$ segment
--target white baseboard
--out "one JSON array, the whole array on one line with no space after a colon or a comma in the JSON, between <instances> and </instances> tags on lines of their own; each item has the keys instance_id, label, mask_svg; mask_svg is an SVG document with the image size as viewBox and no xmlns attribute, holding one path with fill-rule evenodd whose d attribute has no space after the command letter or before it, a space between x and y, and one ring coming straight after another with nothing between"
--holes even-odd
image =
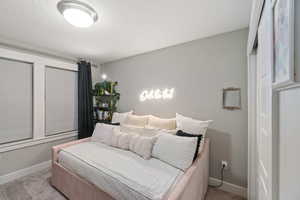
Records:
<instances>
[{"instance_id":1,"label":"white baseboard","mask_svg":"<svg viewBox=\"0 0 300 200\"><path fill-rule=\"evenodd\" d=\"M0 184L3 184L17 179L33 173L46 169L49 169L51 166L51 160L49 160L30 167L19 170L2 176L0 176Z\"/></svg>"},{"instance_id":2,"label":"white baseboard","mask_svg":"<svg viewBox=\"0 0 300 200\"><path fill-rule=\"evenodd\" d=\"M229 183L224 181L222 187L218 188L224 191L228 192L241 196L245 198L247 198L247 188L240 186ZM209 184L214 185L216 185L220 183L220 180L215 178L210 177L209 180Z\"/></svg>"}]
</instances>

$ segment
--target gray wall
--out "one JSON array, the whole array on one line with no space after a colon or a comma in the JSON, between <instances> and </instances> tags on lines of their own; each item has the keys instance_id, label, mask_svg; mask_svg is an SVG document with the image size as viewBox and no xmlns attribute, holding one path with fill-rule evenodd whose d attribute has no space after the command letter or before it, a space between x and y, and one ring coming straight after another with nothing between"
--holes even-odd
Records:
<instances>
[{"instance_id":1,"label":"gray wall","mask_svg":"<svg viewBox=\"0 0 300 200\"><path fill-rule=\"evenodd\" d=\"M174 117L176 112L192 117L203 120L210 119L215 120L207 134L211 141L210 164L210 176L219 178L220 160L228 160L230 164L230 168L225 174L225 180L236 185L247 186L247 84L247 63L246 50L248 29L243 29L235 32L223 34L208 38L202 39L136 56L109 63L102 65L101 70L108 75L108 78L119 82L118 89L122 95L119 105L119 111L127 111L132 109L139 114L152 114L164 117ZM241 88L242 94L242 110L230 111L222 109L222 89L233 86ZM140 102L139 95L143 89L160 88L175 87L175 97L171 100L150 101Z\"/></svg>"},{"instance_id":2,"label":"gray wall","mask_svg":"<svg viewBox=\"0 0 300 200\"><path fill-rule=\"evenodd\" d=\"M100 70L101 70L100 66L92 65L91 69L92 77L92 84L94 87L94 84L100 81L101 81L101 75Z\"/></svg>"},{"instance_id":3,"label":"gray wall","mask_svg":"<svg viewBox=\"0 0 300 200\"><path fill-rule=\"evenodd\" d=\"M60 140L42 144L32 146L7 152L1 153L0 154L0 176L22 169L27 168L45 161L49 161L51 158L51 147L60 144L77 139L75 137L71 137L71 138ZM100 81L100 68L92 67L92 76L93 84L99 81Z\"/></svg>"},{"instance_id":4,"label":"gray wall","mask_svg":"<svg viewBox=\"0 0 300 200\"><path fill-rule=\"evenodd\" d=\"M11 151L2 153L0 153L0 176L17 171L18 170L30 167L37 164L47 161L51 160L51 147L56 145L70 141L76 139L74 138L70 138L68 139L67 139L36 145L24 148Z\"/></svg>"}]
</instances>

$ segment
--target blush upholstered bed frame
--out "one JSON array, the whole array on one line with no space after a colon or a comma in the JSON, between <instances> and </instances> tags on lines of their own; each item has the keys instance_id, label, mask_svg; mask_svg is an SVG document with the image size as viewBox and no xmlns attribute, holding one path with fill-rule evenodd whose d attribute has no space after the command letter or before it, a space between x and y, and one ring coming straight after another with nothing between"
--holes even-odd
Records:
<instances>
[{"instance_id":1,"label":"blush upholstered bed frame","mask_svg":"<svg viewBox=\"0 0 300 200\"><path fill-rule=\"evenodd\" d=\"M51 184L58 190L71 200L116 200L108 194L102 191L102 190L91 183L75 174L58 163L58 154L60 150L69 146L84 142L90 141L90 137L85 139L82 139L52 147L52 171ZM209 140L205 139L203 151L199 153L198 157L190 168L186 171L181 179L171 188L166 196L163 200L204 200L207 189L208 184L209 168Z\"/></svg>"}]
</instances>

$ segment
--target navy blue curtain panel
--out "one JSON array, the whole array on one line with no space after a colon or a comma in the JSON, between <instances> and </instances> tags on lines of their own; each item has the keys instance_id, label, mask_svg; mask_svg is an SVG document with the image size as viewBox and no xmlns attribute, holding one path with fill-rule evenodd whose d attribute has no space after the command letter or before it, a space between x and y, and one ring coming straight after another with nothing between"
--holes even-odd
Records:
<instances>
[{"instance_id":1,"label":"navy blue curtain panel","mask_svg":"<svg viewBox=\"0 0 300 200\"><path fill-rule=\"evenodd\" d=\"M91 65L89 62L83 61L79 61L78 64L79 71L78 74L78 138L80 139L84 138L89 137L92 135L94 127L93 118L93 103L92 88L91 69Z\"/></svg>"}]
</instances>

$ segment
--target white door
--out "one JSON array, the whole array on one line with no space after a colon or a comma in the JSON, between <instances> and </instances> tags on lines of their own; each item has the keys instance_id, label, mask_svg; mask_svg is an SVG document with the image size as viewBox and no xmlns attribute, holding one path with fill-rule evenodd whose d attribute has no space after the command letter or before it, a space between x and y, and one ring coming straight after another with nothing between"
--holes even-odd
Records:
<instances>
[{"instance_id":1,"label":"white door","mask_svg":"<svg viewBox=\"0 0 300 200\"><path fill-rule=\"evenodd\" d=\"M272 78L273 56L273 32L272 11L272 7L270 1L266 0L263 12L258 30L258 38L257 61L257 111L256 115L257 125L257 168L257 200L273 200L272 193Z\"/></svg>"}]
</instances>

